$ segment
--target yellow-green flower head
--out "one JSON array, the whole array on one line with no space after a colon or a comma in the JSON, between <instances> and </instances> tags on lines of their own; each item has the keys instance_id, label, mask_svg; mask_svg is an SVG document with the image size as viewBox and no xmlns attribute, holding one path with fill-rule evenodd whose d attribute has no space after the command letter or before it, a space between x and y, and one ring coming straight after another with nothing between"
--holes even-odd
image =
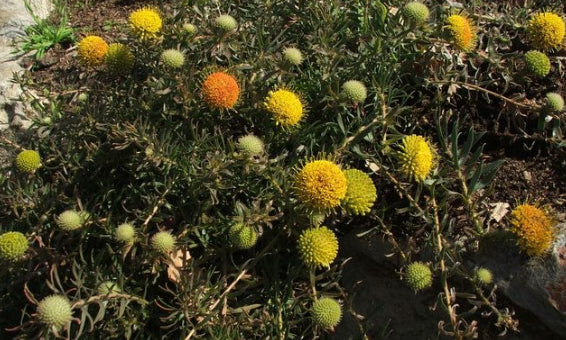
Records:
<instances>
[{"instance_id":1,"label":"yellow-green flower head","mask_svg":"<svg viewBox=\"0 0 566 340\"><path fill-rule=\"evenodd\" d=\"M303 56L300 50L296 48L292 47L287 47L283 52L283 56L285 61L286 61L290 64L297 66L301 64L303 60Z\"/></svg>"},{"instance_id":2,"label":"yellow-green flower head","mask_svg":"<svg viewBox=\"0 0 566 340\"><path fill-rule=\"evenodd\" d=\"M481 267L477 269L476 274L476 278L481 285L486 285L491 284L493 280L493 276L491 271L490 270L486 268Z\"/></svg>"},{"instance_id":3,"label":"yellow-green flower head","mask_svg":"<svg viewBox=\"0 0 566 340\"><path fill-rule=\"evenodd\" d=\"M80 62L84 65L90 67L101 65L104 61L104 59L108 49L108 45L101 37L93 35L89 35L81 40L78 45L77 51Z\"/></svg>"},{"instance_id":4,"label":"yellow-green flower head","mask_svg":"<svg viewBox=\"0 0 566 340\"><path fill-rule=\"evenodd\" d=\"M82 227L84 223L84 221L80 213L74 210L66 210L56 217L56 223L60 229L68 231L74 230L78 229Z\"/></svg>"},{"instance_id":5,"label":"yellow-green flower head","mask_svg":"<svg viewBox=\"0 0 566 340\"><path fill-rule=\"evenodd\" d=\"M128 243L132 243L134 241L135 237L135 230L134 226L130 223L125 223L121 224L116 228L114 236L117 241Z\"/></svg>"},{"instance_id":6,"label":"yellow-green flower head","mask_svg":"<svg viewBox=\"0 0 566 340\"><path fill-rule=\"evenodd\" d=\"M554 220L544 211L532 205L527 204L523 204L516 207L511 214L511 230L518 238L517 242L520 249L530 256L536 256L544 254L550 247L554 239L555 232L554 227Z\"/></svg>"},{"instance_id":7,"label":"yellow-green flower head","mask_svg":"<svg viewBox=\"0 0 566 340\"><path fill-rule=\"evenodd\" d=\"M477 39L476 29L475 28L468 18L460 15L450 15L446 20L448 29L452 38L454 47L466 52L470 52L475 48Z\"/></svg>"},{"instance_id":8,"label":"yellow-green flower head","mask_svg":"<svg viewBox=\"0 0 566 340\"><path fill-rule=\"evenodd\" d=\"M343 172L347 181L347 191L341 205L348 213L356 215L364 215L370 211L377 197L375 185L369 176L365 173L357 169L348 169Z\"/></svg>"},{"instance_id":9,"label":"yellow-green flower head","mask_svg":"<svg viewBox=\"0 0 566 340\"><path fill-rule=\"evenodd\" d=\"M184 54L180 51L176 49L169 49L164 51L163 51L161 55L161 60L163 64L170 68L175 69L180 68L184 65L185 59Z\"/></svg>"},{"instance_id":10,"label":"yellow-green flower head","mask_svg":"<svg viewBox=\"0 0 566 340\"><path fill-rule=\"evenodd\" d=\"M72 307L70 302L65 296L59 295L52 295L43 299L39 304L37 309L39 318L41 322L51 327L60 328L68 324L72 319Z\"/></svg>"},{"instance_id":11,"label":"yellow-green flower head","mask_svg":"<svg viewBox=\"0 0 566 340\"><path fill-rule=\"evenodd\" d=\"M28 240L23 233L17 232L11 231L13 232L7 232L1 235L0 236L0 259L10 262L14 262L22 258L29 246Z\"/></svg>"},{"instance_id":12,"label":"yellow-green flower head","mask_svg":"<svg viewBox=\"0 0 566 340\"><path fill-rule=\"evenodd\" d=\"M549 59L546 54L539 51L531 50L524 54L525 60L525 65L528 72L536 76L540 77L544 77L549 74L551 68L551 64Z\"/></svg>"},{"instance_id":13,"label":"yellow-green flower head","mask_svg":"<svg viewBox=\"0 0 566 340\"><path fill-rule=\"evenodd\" d=\"M230 31L235 29L237 25L237 21L231 16L226 14L222 15L221 15L214 20L214 26L222 30L226 31Z\"/></svg>"},{"instance_id":14,"label":"yellow-green flower head","mask_svg":"<svg viewBox=\"0 0 566 340\"><path fill-rule=\"evenodd\" d=\"M99 285L97 291L99 296L100 295L105 295L113 293L118 293L118 294L122 292L120 288L116 282L110 281L104 281Z\"/></svg>"},{"instance_id":15,"label":"yellow-green flower head","mask_svg":"<svg viewBox=\"0 0 566 340\"><path fill-rule=\"evenodd\" d=\"M432 273L428 265L421 262L412 262L407 268L405 274L405 280L409 287L415 291L419 291L429 287L432 285Z\"/></svg>"},{"instance_id":16,"label":"yellow-green flower head","mask_svg":"<svg viewBox=\"0 0 566 340\"><path fill-rule=\"evenodd\" d=\"M289 127L296 126L303 117L304 109L300 97L295 93L289 90L283 89L269 92L264 104L268 112L272 114L276 122L284 127Z\"/></svg>"},{"instance_id":17,"label":"yellow-green flower head","mask_svg":"<svg viewBox=\"0 0 566 340\"><path fill-rule=\"evenodd\" d=\"M299 238L298 245L299 253L304 263L309 267L329 267L336 257L338 252L338 241L333 231L324 226L304 230Z\"/></svg>"},{"instance_id":18,"label":"yellow-green flower head","mask_svg":"<svg viewBox=\"0 0 566 340\"><path fill-rule=\"evenodd\" d=\"M185 23L184 25L183 23L183 28L186 33L190 35L192 35L196 33L197 31L197 27L194 25L190 23Z\"/></svg>"},{"instance_id":19,"label":"yellow-green flower head","mask_svg":"<svg viewBox=\"0 0 566 340\"><path fill-rule=\"evenodd\" d=\"M41 167L41 161L40 156L38 152L34 150L25 150L21 152L16 156L15 165L19 172L29 173L33 174L35 171Z\"/></svg>"},{"instance_id":20,"label":"yellow-green flower head","mask_svg":"<svg viewBox=\"0 0 566 340\"><path fill-rule=\"evenodd\" d=\"M417 135L411 135L403 137L401 148L397 154L399 161L400 170L408 177L420 182L424 181L430 174L435 164L435 154L433 149L424 137Z\"/></svg>"},{"instance_id":21,"label":"yellow-green flower head","mask_svg":"<svg viewBox=\"0 0 566 340\"><path fill-rule=\"evenodd\" d=\"M311 312L312 317L315 324L325 329L332 329L338 325L341 319L342 314L342 310L339 302L332 298L328 297L322 297L313 304Z\"/></svg>"},{"instance_id":22,"label":"yellow-green flower head","mask_svg":"<svg viewBox=\"0 0 566 340\"><path fill-rule=\"evenodd\" d=\"M403 15L408 22L415 25L420 25L424 23L429 19L430 13L428 7L422 3L417 1L413 1L405 5L403 9Z\"/></svg>"},{"instance_id":23,"label":"yellow-green flower head","mask_svg":"<svg viewBox=\"0 0 566 340\"><path fill-rule=\"evenodd\" d=\"M258 236L256 230L251 226L240 223L235 223L229 230L229 238L233 246L238 249L250 249L256 244Z\"/></svg>"},{"instance_id":24,"label":"yellow-green flower head","mask_svg":"<svg viewBox=\"0 0 566 340\"><path fill-rule=\"evenodd\" d=\"M258 137L252 134L248 134L250 135L243 136L238 139L238 143L237 145L241 152L245 153L249 155L254 156L261 155L264 151L264 144L262 140Z\"/></svg>"},{"instance_id":25,"label":"yellow-green flower head","mask_svg":"<svg viewBox=\"0 0 566 340\"><path fill-rule=\"evenodd\" d=\"M152 248L158 252L163 254L167 254L173 251L175 246L175 238L168 232L164 231L160 231L154 235L151 239L151 244Z\"/></svg>"},{"instance_id":26,"label":"yellow-green flower head","mask_svg":"<svg viewBox=\"0 0 566 340\"><path fill-rule=\"evenodd\" d=\"M138 37L143 40L156 38L158 34L162 27L162 21L161 17L157 11L151 8L144 7L146 8L139 9L131 13L129 17L129 23L133 33Z\"/></svg>"},{"instance_id":27,"label":"yellow-green flower head","mask_svg":"<svg viewBox=\"0 0 566 340\"><path fill-rule=\"evenodd\" d=\"M308 163L295 175L295 180L294 187L299 200L306 206L316 211L323 211L331 209L339 205L341 200L345 197L347 189L347 181L345 176L338 165L328 160L316 160Z\"/></svg>"},{"instance_id":28,"label":"yellow-green flower head","mask_svg":"<svg viewBox=\"0 0 566 340\"><path fill-rule=\"evenodd\" d=\"M547 50L556 48L560 46L564 38L565 32L565 24L562 18L553 12L543 12L534 15L529 21L526 29L527 37L533 47L537 49L545 51Z\"/></svg>"},{"instance_id":29,"label":"yellow-green flower head","mask_svg":"<svg viewBox=\"0 0 566 340\"><path fill-rule=\"evenodd\" d=\"M109 45L108 50L105 57L105 62L107 66L109 73L121 76L130 74L133 68L134 64L135 58L129 47L123 44L119 43L113 43Z\"/></svg>"},{"instance_id":30,"label":"yellow-green flower head","mask_svg":"<svg viewBox=\"0 0 566 340\"><path fill-rule=\"evenodd\" d=\"M557 93L551 92L546 94L546 102L545 106L549 111L554 112L559 112L563 110L564 106L564 101L563 97L559 94Z\"/></svg>"},{"instance_id":31,"label":"yellow-green flower head","mask_svg":"<svg viewBox=\"0 0 566 340\"><path fill-rule=\"evenodd\" d=\"M343 94L350 100L356 103L364 102L367 96L367 90L365 86L362 82L355 80L349 80L342 85Z\"/></svg>"}]
</instances>

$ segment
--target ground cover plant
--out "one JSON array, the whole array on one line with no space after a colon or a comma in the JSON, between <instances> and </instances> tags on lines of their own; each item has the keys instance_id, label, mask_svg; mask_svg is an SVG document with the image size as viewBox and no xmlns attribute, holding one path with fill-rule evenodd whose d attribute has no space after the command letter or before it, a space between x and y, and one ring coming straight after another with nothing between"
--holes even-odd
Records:
<instances>
[{"instance_id":1,"label":"ground cover plant","mask_svg":"<svg viewBox=\"0 0 566 340\"><path fill-rule=\"evenodd\" d=\"M546 1L515 2L293 1L168 1L118 2L107 0L62 2L74 13L97 13L85 27L68 18L78 42L68 50L56 46L51 53L59 58L58 66L43 71L41 59L21 81L23 88L40 94L24 98L39 112L29 133L1 141L14 157L0 175L0 256L3 262L0 289L1 329L8 338L247 339L330 339L345 317L355 321L362 339L388 338L387 326L377 333L356 310L353 300L356 292L343 288L342 271L350 259L341 256L340 236L353 231L361 238L386 240L392 247L399 283L418 294L429 294L429 306L441 314L430 326L442 338L465 339L511 334L522 328L512 304L501 301L493 273L474 259L483 248L508 242L526 262L550 261L560 215L563 178L556 175L535 191L502 191L516 161L505 162L511 152L536 155L553 163L536 175L542 181L564 167L562 79L563 75L564 6ZM488 203L512 200L508 215L494 218ZM114 16L105 18L108 3L114 10Z\"/></svg>"}]
</instances>

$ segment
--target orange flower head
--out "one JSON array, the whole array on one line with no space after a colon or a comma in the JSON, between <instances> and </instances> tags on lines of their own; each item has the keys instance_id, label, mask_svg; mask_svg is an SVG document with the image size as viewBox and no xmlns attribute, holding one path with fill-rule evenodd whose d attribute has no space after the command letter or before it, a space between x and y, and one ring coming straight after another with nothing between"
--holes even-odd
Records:
<instances>
[{"instance_id":1,"label":"orange flower head","mask_svg":"<svg viewBox=\"0 0 566 340\"><path fill-rule=\"evenodd\" d=\"M236 79L232 76L223 72L216 72L209 75L205 80L202 86L202 91L204 99L211 107L222 109L233 108L239 97L240 90Z\"/></svg>"},{"instance_id":2,"label":"orange flower head","mask_svg":"<svg viewBox=\"0 0 566 340\"><path fill-rule=\"evenodd\" d=\"M477 37L476 30L474 26L469 19L463 16L459 15L450 15L446 20L451 36L453 40L453 45L457 48L463 51L468 52L472 51L476 47Z\"/></svg>"},{"instance_id":3,"label":"orange flower head","mask_svg":"<svg viewBox=\"0 0 566 340\"><path fill-rule=\"evenodd\" d=\"M516 207L511 214L511 230L518 238L518 246L526 253L531 256L536 256L544 254L550 247L554 239L555 232L553 227L554 221L548 213L530 204L523 204Z\"/></svg>"}]
</instances>

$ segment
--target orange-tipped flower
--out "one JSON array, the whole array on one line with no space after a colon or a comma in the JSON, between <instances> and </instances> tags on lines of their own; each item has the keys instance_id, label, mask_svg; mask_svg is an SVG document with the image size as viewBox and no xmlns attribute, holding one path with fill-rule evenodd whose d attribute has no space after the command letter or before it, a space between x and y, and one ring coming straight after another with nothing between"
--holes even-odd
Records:
<instances>
[{"instance_id":1,"label":"orange-tipped flower","mask_svg":"<svg viewBox=\"0 0 566 340\"><path fill-rule=\"evenodd\" d=\"M209 75L204 82L202 87L202 91L204 99L211 107L223 109L233 108L239 97L240 90L236 79L232 76L223 72L216 72Z\"/></svg>"},{"instance_id":2,"label":"orange-tipped flower","mask_svg":"<svg viewBox=\"0 0 566 340\"><path fill-rule=\"evenodd\" d=\"M477 39L476 30L472 23L466 17L459 15L450 15L446 20L453 42L454 47L466 52L470 52L475 48Z\"/></svg>"}]
</instances>

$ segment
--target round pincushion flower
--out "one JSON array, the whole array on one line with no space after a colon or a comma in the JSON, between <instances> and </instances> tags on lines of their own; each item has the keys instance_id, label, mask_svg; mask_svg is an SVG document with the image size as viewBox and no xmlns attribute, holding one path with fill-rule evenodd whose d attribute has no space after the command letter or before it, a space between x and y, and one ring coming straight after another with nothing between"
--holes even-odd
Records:
<instances>
[{"instance_id":1,"label":"round pincushion flower","mask_svg":"<svg viewBox=\"0 0 566 340\"><path fill-rule=\"evenodd\" d=\"M175 246L175 239L170 232L162 231L155 234L151 239L151 245L153 249L160 253L165 254L172 252Z\"/></svg>"},{"instance_id":2,"label":"round pincushion flower","mask_svg":"<svg viewBox=\"0 0 566 340\"><path fill-rule=\"evenodd\" d=\"M162 52L160 57L163 64L170 68L176 69L182 67L185 61L185 59L184 54L180 51L176 49L169 49Z\"/></svg>"},{"instance_id":3,"label":"round pincushion flower","mask_svg":"<svg viewBox=\"0 0 566 340\"><path fill-rule=\"evenodd\" d=\"M209 75L205 80L202 86L202 91L204 99L210 106L214 108L225 109L234 107L238 99L240 91L237 81L233 76L223 72L216 72Z\"/></svg>"},{"instance_id":4,"label":"round pincushion flower","mask_svg":"<svg viewBox=\"0 0 566 340\"><path fill-rule=\"evenodd\" d=\"M525 60L525 65L528 72L535 75L539 77L545 77L549 73L551 68L551 64L549 59L546 54L535 50L531 50L524 54Z\"/></svg>"},{"instance_id":5,"label":"round pincushion flower","mask_svg":"<svg viewBox=\"0 0 566 340\"><path fill-rule=\"evenodd\" d=\"M339 302L332 298L328 297L323 297L313 303L311 315L315 324L325 329L331 329L338 325L341 319L342 315L342 310Z\"/></svg>"},{"instance_id":6,"label":"round pincushion flower","mask_svg":"<svg viewBox=\"0 0 566 340\"><path fill-rule=\"evenodd\" d=\"M309 267L329 267L336 257L338 252L338 241L333 231L324 226L304 230L299 238L298 245L298 251L304 263Z\"/></svg>"},{"instance_id":7,"label":"round pincushion flower","mask_svg":"<svg viewBox=\"0 0 566 340\"><path fill-rule=\"evenodd\" d=\"M35 171L41 167L41 161L40 156L38 152L34 150L24 150L19 153L16 157L15 164L17 169L21 172L33 174Z\"/></svg>"},{"instance_id":8,"label":"round pincushion flower","mask_svg":"<svg viewBox=\"0 0 566 340\"><path fill-rule=\"evenodd\" d=\"M545 51L559 47L564 39L565 31L565 24L562 18L556 14L551 12L543 12L534 15L529 21L526 28L527 37L533 47L537 49Z\"/></svg>"},{"instance_id":9,"label":"round pincushion flower","mask_svg":"<svg viewBox=\"0 0 566 340\"><path fill-rule=\"evenodd\" d=\"M552 112L559 112L563 110L564 106L564 101L563 97L559 94L557 93L551 92L546 94L546 101L545 108Z\"/></svg>"},{"instance_id":10,"label":"round pincushion flower","mask_svg":"<svg viewBox=\"0 0 566 340\"><path fill-rule=\"evenodd\" d=\"M116 282L108 281L103 281L98 287L97 291L98 295L105 295L113 293L118 293L118 294L122 292L120 288Z\"/></svg>"},{"instance_id":11,"label":"round pincushion flower","mask_svg":"<svg viewBox=\"0 0 566 340\"><path fill-rule=\"evenodd\" d=\"M448 29L452 38L454 47L466 52L470 52L475 48L476 44L477 37L476 30L472 23L466 17L459 15L450 15L446 20Z\"/></svg>"},{"instance_id":12,"label":"round pincushion flower","mask_svg":"<svg viewBox=\"0 0 566 340\"><path fill-rule=\"evenodd\" d=\"M342 85L343 94L350 100L356 103L364 102L367 96L367 90L365 86L362 82L355 80L349 80Z\"/></svg>"},{"instance_id":13,"label":"round pincushion flower","mask_svg":"<svg viewBox=\"0 0 566 340\"><path fill-rule=\"evenodd\" d=\"M313 210L322 211L331 209L339 205L341 200L345 197L347 189L347 181L345 176L338 165L328 160L316 160L305 164L301 170L295 176L295 180L294 187L299 200L305 205Z\"/></svg>"},{"instance_id":14,"label":"round pincushion flower","mask_svg":"<svg viewBox=\"0 0 566 340\"><path fill-rule=\"evenodd\" d=\"M114 236L117 241L128 243L132 243L134 241L135 235L135 229L133 225L129 223L125 223L121 224L116 228Z\"/></svg>"},{"instance_id":15,"label":"round pincushion flower","mask_svg":"<svg viewBox=\"0 0 566 340\"><path fill-rule=\"evenodd\" d=\"M108 50L105 57L105 63L107 66L109 73L119 75L128 75L132 71L134 64L135 58L129 47L123 44L119 43L113 43L109 45Z\"/></svg>"},{"instance_id":16,"label":"round pincushion flower","mask_svg":"<svg viewBox=\"0 0 566 340\"><path fill-rule=\"evenodd\" d=\"M370 211L377 197L375 185L369 176L365 173L357 169L350 169L343 171L347 181L347 189L346 194L341 203L342 207L348 212L355 215L364 215Z\"/></svg>"},{"instance_id":17,"label":"round pincushion flower","mask_svg":"<svg viewBox=\"0 0 566 340\"><path fill-rule=\"evenodd\" d=\"M517 242L520 249L530 256L536 256L544 254L550 247L554 239L554 221L546 212L532 205L527 204L523 204L516 207L511 214L511 230L518 238Z\"/></svg>"},{"instance_id":18,"label":"round pincushion flower","mask_svg":"<svg viewBox=\"0 0 566 340\"><path fill-rule=\"evenodd\" d=\"M429 19L430 13L428 7L422 3L414 1L405 5L403 9L403 15L408 22L415 25L420 25L424 23Z\"/></svg>"},{"instance_id":19,"label":"round pincushion flower","mask_svg":"<svg viewBox=\"0 0 566 340\"><path fill-rule=\"evenodd\" d=\"M191 35L196 33L197 29L196 26L190 23L185 23L184 25L183 23L183 28L186 33Z\"/></svg>"},{"instance_id":20,"label":"round pincushion flower","mask_svg":"<svg viewBox=\"0 0 566 340\"><path fill-rule=\"evenodd\" d=\"M256 230L251 226L239 223L235 223L229 230L229 238L233 246L238 249L250 249L256 244L258 236Z\"/></svg>"},{"instance_id":21,"label":"round pincushion flower","mask_svg":"<svg viewBox=\"0 0 566 340\"><path fill-rule=\"evenodd\" d=\"M22 258L29 246L28 240L23 233L17 232L11 231L13 232L7 232L1 235L0 236L0 259L10 262L14 262Z\"/></svg>"},{"instance_id":22,"label":"round pincushion flower","mask_svg":"<svg viewBox=\"0 0 566 340\"><path fill-rule=\"evenodd\" d=\"M292 47L287 47L283 52L283 54L284 60L288 62L289 64L297 66L301 64L303 60L303 56L300 50L296 48Z\"/></svg>"},{"instance_id":23,"label":"round pincushion flower","mask_svg":"<svg viewBox=\"0 0 566 340\"><path fill-rule=\"evenodd\" d=\"M435 164L435 154L432 148L428 142L424 137L417 135L412 135L403 137L401 148L397 154L399 161L400 169L407 177L412 178L416 181L421 182L430 174Z\"/></svg>"},{"instance_id":24,"label":"round pincushion flower","mask_svg":"<svg viewBox=\"0 0 566 340\"><path fill-rule=\"evenodd\" d=\"M264 144L262 140L258 137L254 135L250 134L249 135L243 136L238 139L238 147L242 152L247 154L253 156L261 155L264 151Z\"/></svg>"},{"instance_id":25,"label":"round pincushion flower","mask_svg":"<svg viewBox=\"0 0 566 340\"><path fill-rule=\"evenodd\" d=\"M476 273L476 277L477 281L483 285L487 285L492 283L493 279L493 277L492 273L489 269L481 267L477 269Z\"/></svg>"},{"instance_id":26,"label":"round pincushion flower","mask_svg":"<svg viewBox=\"0 0 566 340\"><path fill-rule=\"evenodd\" d=\"M103 63L108 49L108 45L101 37L93 35L89 35L81 40L78 45L78 56L81 63L86 66L91 67L99 65Z\"/></svg>"},{"instance_id":27,"label":"round pincushion flower","mask_svg":"<svg viewBox=\"0 0 566 340\"><path fill-rule=\"evenodd\" d=\"M133 33L141 39L143 40L156 38L158 33L162 27L162 21L161 17L157 11L151 8L144 7L146 8L139 9L131 13L129 17L129 21L130 27Z\"/></svg>"},{"instance_id":28,"label":"round pincushion flower","mask_svg":"<svg viewBox=\"0 0 566 340\"><path fill-rule=\"evenodd\" d=\"M283 89L269 92L267 97L265 100L264 105L267 111L272 114L275 121L284 127L291 127L297 125L303 116L304 110L300 97L295 93L289 90Z\"/></svg>"},{"instance_id":29,"label":"round pincushion flower","mask_svg":"<svg viewBox=\"0 0 566 340\"><path fill-rule=\"evenodd\" d=\"M214 20L214 26L222 30L226 31L230 31L235 29L237 25L237 21L231 16L226 14L222 15L221 15Z\"/></svg>"},{"instance_id":30,"label":"round pincushion flower","mask_svg":"<svg viewBox=\"0 0 566 340\"><path fill-rule=\"evenodd\" d=\"M407 268L405 274L405 280L409 287L416 292L432 286L432 273L428 265L421 262L412 262Z\"/></svg>"},{"instance_id":31,"label":"round pincushion flower","mask_svg":"<svg viewBox=\"0 0 566 340\"><path fill-rule=\"evenodd\" d=\"M80 213L74 210L66 210L56 217L56 223L60 229L68 231L75 230L80 228L84 225L84 220Z\"/></svg>"},{"instance_id":32,"label":"round pincushion flower","mask_svg":"<svg viewBox=\"0 0 566 340\"><path fill-rule=\"evenodd\" d=\"M68 324L72 319L72 307L70 302L65 296L59 295L52 295L43 299L39 304L37 308L38 313L40 321L45 324L51 327L60 328Z\"/></svg>"}]
</instances>

